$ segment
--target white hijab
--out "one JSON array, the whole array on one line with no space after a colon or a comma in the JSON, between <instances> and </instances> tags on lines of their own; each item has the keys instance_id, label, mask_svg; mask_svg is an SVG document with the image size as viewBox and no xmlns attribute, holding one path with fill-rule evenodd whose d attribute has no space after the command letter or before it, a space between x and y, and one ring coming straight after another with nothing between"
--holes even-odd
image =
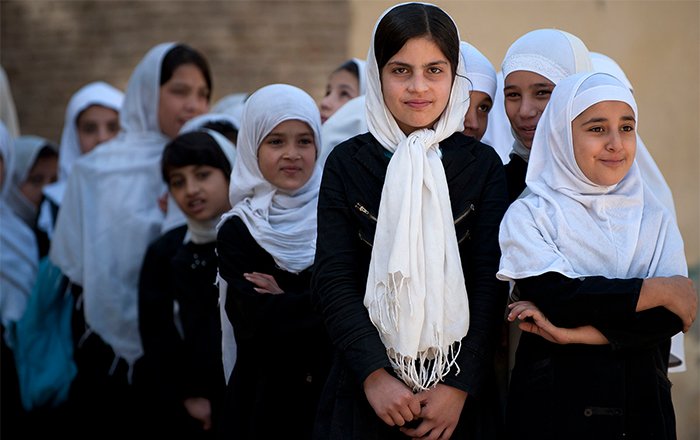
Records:
<instances>
[{"instance_id":1,"label":"white hijab","mask_svg":"<svg viewBox=\"0 0 700 440\"><path fill-rule=\"evenodd\" d=\"M24 313L27 301L37 275L39 259L37 242L34 233L26 223L16 215L7 202L8 188L11 184L15 159L13 140L2 121L0 121L0 155L3 161L3 175L0 193L0 317L2 324L5 328L12 322L18 321ZM7 334L6 341L11 341L11 335Z\"/></svg>"},{"instance_id":2,"label":"white hijab","mask_svg":"<svg viewBox=\"0 0 700 440\"><path fill-rule=\"evenodd\" d=\"M18 120L14 101L9 82L4 68L0 64L0 122L2 122L12 138L14 138L20 135L19 123Z\"/></svg>"},{"instance_id":3,"label":"white hijab","mask_svg":"<svg viewBox=\"0 0 700 440\"><path fill-rule=\"evenodd\" d=\"M109 84L101 81L97 81L85 85L73 94L66 108L65 116L59 151L59 164L58 181L44 188L44 194L59 206L65 189L65 185L75 160L83 154L81 148L77 126L77 121L80 114L91 106L97 105L120 112L124 97L123 92Z\"/></svg>"},{"instance_id":4,"label":"white hijab","mask_svg":"<svg viewBox=\"0 0 700 440\"><path fill-rule=\"evenodd\" d=\"M15 154L14 169L8 182L7 197L6 201L19 217L29 226L33 228L37 219L38 207L33 203L21 192L20 187L27 178L32 168L35 164L39 154L45 147L52 149L58 154L58 149L52 142L45 138L33 135L22 135L14 139L14 148Z\"/></svg>"},{"instance_id":5,"label":"white hijab","mask_svg":"<svg viewBox=\"0 0 700 440\"><path fill-rule=\"evenodd\" d=\"M465 78L464 60L460 57L448 104L441 117L432 129L420 129L406 137L384 103L378 67L374 51L374 42L377 26L388 12L402 5L397 5L384 12L375 26L367 58L368 66L367 118L369 130L384 148L393 154L387 170L381 198L364 302L385 346L393 367L401 379L415 390L426 389L442 380L456 360L461 339L466 335L469 325L469 307L450 203L449 192L439 149L440 142L462 129L464 117L469 105L469 87Z\"/></svg>"},{"instance_id":6,"label":"white hijab","mask_svg":"<svg viewBox=\"0 0 700 440\"><path fill-rule=\"evenodd\" d=\"M462 41L460 43L460 51L465 63L466 76L469 80L471 86L470 90L486 93L490 97L492 101L495 99L497 83L497 74L491 62L475 47L469 43Z\"/></svg>"},{"instance_id":7,"label":"white hijab","mask_svg":"<svg viewBox=\"0 0 700 440\"><path fill-rule=\"evenodd\" d=\"M567 32L556 29L539 29L528 32L516 40L508 49L501 66L504 81L511 72L518 71L529 71L543 76L556 85L562 79L575 73L592 71L592 67L589 52L582 40ZM530 152L514 135L513 152L528 162Z\"/></svg>"},{"instance_id":8,"label":"white hijab","mask_svg":"<svg viewBox=\"0 0 700 440\"><path fill-rule=\"evenodd\" d=\"M299 88L284 84L274 84L263 87L251 95L246 102L243 112L241 128L238 137L238 158L233 168L229 195L232 208L222 219L222 223L229 217L235 215L241 218L258 244L269 253L280 267L289 272L298 273L311 266L315 257L317 200L321 176L321 170L317 161L312 175L308 182L295 192L291 193L278 189L264 178L258 165L257 152L262 141L277 125L288 120L299 120L307 123L314 132L316 147L320 149L320 117L318 108L312 97Z\"/></svg>"},{"instance_id":9,"label":"white hijab","mask_svg":"<svg viewBox=\"0 0 700 440\"><path fill-rule=\"evenodd\" d=\"M637 157L627 175L617 185L601 186L590 181L577 166L573 151L571 121L594 103L611 100L625 102L637 113L637 107L630 90L614 77L603 73L582 73L564 79L557 85L539 123L534 139L526 181L532 193L514 202L507 211L501 225L499 238L502 254L498 278L502 280L516 280L554 271L570 278L601 276L612 278L644 278L656 276L688 275L682 239L674 218L655 196L641 174L639 164L644 158Z\"/></svg>"},{"instance_id":10,"label":"white hijab","mask_svg":"<svg viewBox=\"0 0 700 440\"><path fill-rule=\"evenodd\" d=\"M163 149L169 138L161 132L158 122L158 114L161 64L168 51L174 47L175 43L162 43L152 48L137 65L129 80L120 118L122 130L117 137L77 160L70 175L57 221L49 257L72 281L83 287L84 311L87 325L112 347L117 357L124 358L130 366L142 355L137 308L138 277L147 245L160 235L164 216L156 201L167 190L161 176L160 162Z\"/></svg>"}]
</instances>

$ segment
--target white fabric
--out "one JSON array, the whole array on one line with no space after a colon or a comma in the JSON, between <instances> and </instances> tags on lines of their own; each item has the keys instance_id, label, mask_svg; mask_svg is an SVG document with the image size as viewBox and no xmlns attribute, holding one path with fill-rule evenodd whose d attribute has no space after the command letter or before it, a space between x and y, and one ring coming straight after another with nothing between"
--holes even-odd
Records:
<instances>
[{"instance_id":1,"label":"white fabric","mask_svg":"<svg viewBox=\"0 0 700 440\"><path fill-rule=\"evenodd\" d=\"M13 97L8 79L4 68L0 65L0 120L4 125L9 134L13 138L19 137L20 133L19 124Z\"/></svg>"},{"instance_id":2,"label":"white fabric","mask_svg":"<svg viewBox=\"0 0 700 440\"><path fill-rule=\"evenodd\" d=\"M24 135L17 137L14 141L15 160L14 166L14 170L8 183L9 185L6 202L23 221L33 229L38 213L38 207L35 205L21 192L20 187L27 178L32 168L35 164L39 154L45 146L53 150L58 154L58 150L52 142L45 138L33 135Z\"/></svg>"},{"instance_id":3,"label":"white fabric","mask_svg":"<svg viewBox=\"0 0 700 440\"><path fill-rule=\"evenodd\" d=\"M439 149L440 142L462 129L464 116L469 106L469 92L464 64L461 55L446 110L432 129L419 129L406 137L384 103L378 67L374 51L374 36L381 19L395 6L386 10L375 26L367 58L368 66L367 118L369 130L385 149L393 153L383 186L364 302L386 348L394 370L404 382L415 390L426 389L440 381L455 363L461 339L466 335L469 325L468 300L450 204L449 192Z\"/></svg>"},{"instance_id":4,"label":"white fabric","mask_svg":"<svg viewBox=\"0 0 700 440\"><path fill-rule=\"evenodd\" d=\"M228 384L231 374L234 368L237 357L237 343L235 337L233 326L229 319L225 309L228 285L226 281L217 272L217 278L216 283L219 289L219 309L221 322L222 338L222 361L226 384Z\"/></svg>"},{"instance_id":5,"label":"white fabric","mask_svg":"<svg viewBox=\"0 0 700 440\"><path fill-rule=\"evenodd\" d=\"M39 260L38 247L34 233L26 223L16 215L7 203L5 190L11 183L14 165L14 147L12 139L4 124L0 120L0 155L3 160L3 169L2 195L0 199L0 317L2 324L5 328L12 322L18 321L24 313L29 295L36 278ZM8 333L6 340L10 343L11 338Z\"/></svg>"},{"instance_id":6,"label":"white fabric","mask_svg":"<svg viewBox=\"0 0 700 440\"><path fill-rule=\"evenodd\" d=\"M248 93L233 93L223 97L214 104L211 109L211 113L226 114L233 116L236 120L240 121L244 104L248 97Z\"/></svg>"},{"instance_id":7,"label":"white fabric","mask_svg":"<svg viewBox=\"0 0 700 440\"><path fill-rule=\"evenodd\" d=\"M365 96L361 95L349 101L340 108L323 123L321 130L321 137L323 144L319 160L322 167L328 156L335 147L342 142L359 134L367 133L368 129L365 112L366 102Z\"/></svg>"},{"instance_id":8,"label":"white fabric","mask_svg":"<svg viewBox=\"0 0 700 440\"><path fill-rule=\"evenodd\" d=\"M643 141L637 133L637 154L639 166L645 183L675 217L676 213L672 192L664 177ZM590 53L594 71L607 73L614 76L633 92L633 86L621 67L617 62L608 56L597 52ZM684 334L680 332L672 338L672 343L671 354L680 360L680 365L669 368L669 372L674 373L686 371L684 344Z\"/></svg>"},{"instance_id":9,"label":"white fabric","mask_svg":"<svg viewBox=\"0 0 700 440\"><path fill-rule=\"evenodd\" d=\"M529 32L517 39L509 48L505 56L501 67L504 79L513 71L527 71L536 73L546 78L556 85L562 79L577 72L587 72L593 70L589 52L582 40L567 32L556 29L538 29ZM529 162L530 150L514 137L512 152Z\"/></svg>"},{"instance_id":10,"label":"white fabric","mask_svg":"<svg viewBox=\"0 0 700 440\"><path fill-rule=\"evenodd\" d=\"M539 123L534 139L526 181L532 193L515 201L507 211L501 225L499 238L502 254L498 276L502 280L515 280L551 272L558 272L570 278L597 276L624 278L682 275L687 276L687 268L682 239L674 218L656 197L644 180L638 165L644 158L637 157L628 174L617 184L609 186L596 185L587 179L576 163L573 152L571 122L578 114L597 102L611 100L627 102L637 115L637 107L629 89L612 76L602 73L581 73L562 80L556 87Z\"/></svg>"},{"instance_id":11,"label":"white fabric","mask_svg":"<svg viewBox=\"0 0 700 440\"><path fill-rule=\"evenodd\" d=\"M209 123L222 122L231 124L237 129L239 129L241 124L240 122L240 118L228 113L217 113L217 112L212 111L199 115L191 119L184 124L178 134L182 134L202 129L205 125Z\"/></svg>"},{"instance_id":12,"label":"white fabric","mask_svg":"<svg viewBox=\"0 0 700 440\"><path fill-rule=\"evenodd\" d=\"M505 111L503 87L504 89L504 84L502 71L497 71L497 83L493 106L488 116L489 121L484 135L481 142L491 146L495 149L504 164L508 163L510 159L509 155L513 148L514 137L511 130L510 122Z\"/></svg>"},{"instance_id":13,"label":"white fabric","mask_svg":"<svg viewBox=\"0 0 700 440\"><path fill-rule=\"evenodd\" d=\"M469 43L462 41L460 43L460 51L465 63L466 75L470 82L471 90L485 93L493 100L495 99L497 83L496 71L490 61L475 47Z\"/></svg>"},{"instance_id":14,"label":"white fabric","mask_svg":"<svg viewBox=\"0 0 700 440\"><path fill-rule=\"evenodd\" d=\"M367 90L367 70L366 61L358 58L352 58L352 60L356 65L358 69L358 73L359 95L361 96L366 94Z\"/></svg>"},{"instance_id":15,"label":"white fabric","mask_svg":"<svg viewBox=\"0 0 700 440\"><path fill-rule=\"evenodd\" d=\"M233 215L240 217L258 244L269 253L280 267L289 272L298 273L312 265L315 256L317 200L321 176L321 169L317 160L309 181L293 193L280 190L265 179L259 169L257 155L260 144L273 128L286 120L299 120L307 123L314 133L316 149L320 149L320 116L318 108L312 97L299 88L284 84L273 84L261 88L249 97L244 108L241 127L238 137L238 156L232 171L229 196L232 208L222 219L222 223Z\"/></svg>"},{"instance_id":16,"label":"white fabric","mask_svg":"<svg viewBox=\"0 0 700 440\"><path fill-rule=\"evenodd\" d=\"M86 322L115 352L116 356L125 359L130 366L142 355L142 348L138 327L137 298L139 272L147 246L160 235L164 216L156 201L167 189L161 178L160 164L163 148L169 140L160 130L157 117L159 102L161 61L175 43L163 43L153 47L137 65L129 80L120 118L122 130L117 137L105 143L89 154L81 156L74 164L59 213L49 257L72 281L83 287L84 310Z\"/></svg>"}]
</instances>

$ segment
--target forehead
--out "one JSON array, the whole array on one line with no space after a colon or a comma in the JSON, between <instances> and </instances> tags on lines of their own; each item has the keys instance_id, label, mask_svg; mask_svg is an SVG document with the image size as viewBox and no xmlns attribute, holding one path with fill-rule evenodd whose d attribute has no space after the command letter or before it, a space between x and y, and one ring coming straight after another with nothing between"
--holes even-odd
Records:
<instances>
[{"instance_id":1,"label":"forehead","mask_svg":"<svg viewBox=\"0 0 700 440\"><path fill-rule=\"evenodd\" d=\"M520 70L509 73L504 80L504 87L517 87L525 89L534 87L547 86L554 86L555 84L545 77L535 72L523 70Z\"/></svg>"}]
</instances>

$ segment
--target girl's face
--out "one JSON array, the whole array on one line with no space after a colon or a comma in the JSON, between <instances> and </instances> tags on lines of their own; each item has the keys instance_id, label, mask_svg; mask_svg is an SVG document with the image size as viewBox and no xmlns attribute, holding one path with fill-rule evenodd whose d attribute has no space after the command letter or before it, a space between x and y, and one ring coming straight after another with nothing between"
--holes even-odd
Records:
<instances>
[{"instance_id":1,"label":"girl's face","mask_svg":"<svg viewBox=\"0 0 700 440\"><path fill-rule=\"evenodd\" d=\"M118 112L113 109L98 105L92 105L80 113L77 119L76 123L80 146L81 153L84 154L92 150L99 144L111 139L116 136L119 130L119 125Z\"/></svg>"},{"instance_id":2,"label":"girl's face","mask_svg":"<svg viewBox=\"0 0 700 440\"><path fill-rule=\"evenodd\" d=\"M184 124L192 118L208 111L209 103L209 89L203 74L195 64L182 64L175 69L171 78L160 87L160 93L158 111L158 121L161 132L170 138L175 138Z\"/></svg>"},{"instance_id":3,"label":"girl's face","mask_svg":"<svg viewBox=\"0 0 700 440\"><path fill-rule=\"evenodd\" d=\"M531 148L537 124L551 96L555 84L543 76L529 71L513 71L504 79L505 110L515 136L527 149Z\"/></svg>"},{"instance_id":4,"label":"girl's face","mask_svg":"<svg viewBox=\"0 0 700 440\"><path fill-rule=\"evenodd\" d=\"M573 146L575 159L579 167L586 177L594 183L603 186L608 186L616 184L622 180L632 166L636 151L636 123L633 110L628 104L620 101L603 101L589 107L572 121L572 128Z\"/></svg>"},{"instance_id":5,"label":"girl's face","mask_svg":"<svg viewBox=\"0 0 700 440\"><path fill-rule=\"evenodd\" d=\"M264 178L270 183L279 189L291 192L298 190L309 180L313 173L316 160L317 150L313 131L307 123L299 120L287 120L277 125L263 140L258 149L258 164Z\"/></svg>"},{"instance_id":6,"label":"girl's face","mask_svg":"<svg viewBox=\"0 0 700 440\"><path fill-rule=\"evenodd\" d=\"M437 45L425 36L409 39L404 45L387 63L380 72L383 96L385 104L395 119L401 130L407 135L418 129L432 127L439 118L447 106L453 81L450 63Z\"/></svg>"},{"instance_id":7,"label":"girl's face","mask_svg":"<svg viewBox=\"0 0 700 440\"><path fill-rule=\"evenodd\" d=\"M20 183L20 191L34 206L38 208L42 199L42 191L44 186L57 181L58 161L58 156L45 156L38 158L32 167L24 181Z\"/></svg>"},{"instance_id":8,"label":"girl's face","mask_svg":"<svg viewBox=\"0 0 700 440\"><path fill-rule=\"evenodd\" d=\"M342 106L350 100L359 96L359 79L353 74L346 70L339 70L331 75L328 82L325 95L320 102L319 106L322 124Z\"/></svg>"},{"instance_id":9,"label":"girl's face","mask_svg":"<svg viewBox=\"0 0 700 440\"><path fill-rule=\"evenodd\" d=\"M228 195L229 182L221 169L207 165L188 165L186 166L172 169L169 174L169 190L180 209L189 218L200 221L207 221L218 217L231 208Z\"/></svg>"},{"instance_id":10,"label":"girl's face","mask_svg":"<svg viewBox=\"0 0 700 440\"><path fill-rule=\"evenodd\" d=\"M470 94L470 105L464 119L464 128L463 133L468 136L481 140L487 129L488 121L488 115L493 105L491 97L486 93L479 91L472 91Z\"/></svg>"}]
</instances>

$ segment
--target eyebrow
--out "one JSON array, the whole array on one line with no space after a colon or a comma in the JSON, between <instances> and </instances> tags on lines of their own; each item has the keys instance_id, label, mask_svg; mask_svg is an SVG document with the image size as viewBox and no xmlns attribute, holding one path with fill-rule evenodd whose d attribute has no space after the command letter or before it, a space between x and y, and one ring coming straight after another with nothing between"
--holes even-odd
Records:
<instances>
[{"instance_id":1,"label":"eyebrow","mask_svg":"<svg viewBox=\"0 0 700 440\"><path fill-rule=\"evenodd\" d=\"M424 67L429 67L437 65L449 65L448 61L444 60L438 60L436 61L432 61L421 66ZM413 67L411 64L400 61L392 61L386 64L390 65L394 65L404 67Z\"/></svg>"},{"instance_id":2,"label":"eyebrow","mask_svg":"<svg viewBox=\"0 0 700 440\"><path fill-rule=\"evenodd\" d=\"M536 83L529 86L527 87L530 89L535 88L554 87L554 84L544 83ZM519 86L515 85L505 85L503 90L514 88L519 88Z\"/></svg>"},{"instance_id":3,"label":"eyebrow","mask_svg":"<svg viewBox=\"0 0 700 440\"><path fill-rule=\"evenodd\" d=\"M592 118L582 123L582 125L587 125L585 124L604 122L608 121L608 118L600 117L596 118ZM627 116L623 116L619 119L626 121L635 121L635 119L633 116L625 115Z\"/></svg>"}]
</instances>

